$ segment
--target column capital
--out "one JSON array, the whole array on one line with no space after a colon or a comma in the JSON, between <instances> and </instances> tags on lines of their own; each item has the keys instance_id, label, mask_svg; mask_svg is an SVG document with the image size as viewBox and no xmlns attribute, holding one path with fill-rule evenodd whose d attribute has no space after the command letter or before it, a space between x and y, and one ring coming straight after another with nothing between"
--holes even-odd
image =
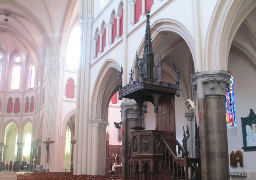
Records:
<instances>
[{"instance_id":1,"label":"column capital","mask_svg":"<svg viewBox=\"0 0 256 180\"><path fill-rule=\"evenodd\" d=\"M96 119L92 120L89 120L88 124L90 125L88 126L95 127L99 127L106 128L108 124L108 122L104 120L100 119Z\"/></svg>"},{"instance_id":2,"label":"column capital","mask_svg":"<svg viewBox=\"0 0 256 180\"><path fill-rule=\"evenodd\" d=\"M231 74L226 71L222 70L217 70L213 71L209 71L199 72L195 74L192 76L193 82L192 84L193 88L196 88L199 83L202 83L203 85L204 93L206 96L209 95L225 95L226 89L230 83L230 80Z\"/></svg>"},{"instance_id":3,"label":"column capital","mask_svg":"<svg viewBox=\"0 0 256 180\"><path fill-rule=\"evenodd\" d=\"M186 117L188 121L192 121L194 116L194 111L189 112L185 113L185 117Z\"/></svg>"}]
</instances>

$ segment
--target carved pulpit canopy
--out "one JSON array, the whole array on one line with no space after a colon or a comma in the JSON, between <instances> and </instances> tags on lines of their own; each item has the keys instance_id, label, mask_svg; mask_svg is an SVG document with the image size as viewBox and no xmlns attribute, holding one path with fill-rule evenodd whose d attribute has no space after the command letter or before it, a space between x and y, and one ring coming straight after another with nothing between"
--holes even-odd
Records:
<instances>
[{"instance_id":1,"label":"carved pulpit canopy","mask_svg":"<svg viewBox=\"0 0 256 180\"><path fill-rule=\"evenodd\" d=\"M118 74L119 84L118 83L119 91L119 99L126 98L132 99L136 101L138 105L139 111L141 113L141 107L144 102L147 101L151 102L154 106L156 112L158 107L158 100L162 95L172 97L180 95L180 75L179 68L174 67L177 76L176 81L176 85L169 82L165 82L161 80L162 62L161 56L159 53L158 63L156 66L154 63L154 55L152 45L151 35L150 28L150 16L148 11L147 17L145 37L144 46L143 57L139 58L138 54L136 52L135 70L129 73L130 77L128 85L122 86L122 77L123 71L122 67ZM153 74L154 69L158 72L155 78ZM135 78L133 80L133 73Z\"/></svg>"}]
</instances>

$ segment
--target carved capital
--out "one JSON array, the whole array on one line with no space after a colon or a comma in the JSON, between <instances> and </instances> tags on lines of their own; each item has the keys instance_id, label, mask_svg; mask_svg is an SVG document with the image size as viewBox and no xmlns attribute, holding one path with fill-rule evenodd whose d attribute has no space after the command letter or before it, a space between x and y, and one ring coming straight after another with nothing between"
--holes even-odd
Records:
<instances>
[{"instance_id":1,"label":"carved capital","mask_svg":"<svg viewBox=\"0 0 256 180\"><path fill-rule=\"evenodd\" d=\"M230 80L231 74L225 71L221 70L219 71L209 71L201 72L197 73L192 76L193 80L193 84L192 82L193 88L196 88L198 84L198 83L202 83L204 91L205 96L210 95L225 95L226 89L230 83Z\"/></svg>"},{"instance_id":2,"label":"carved capital","mask_svg":"<svg viewBox=\"0 0 256 180\"><path fill-rule=\"evenodd\" d=\"M187 112L186 114L185 112L185 117L186 117L188 121L192 121L194 117L194 112Z\"/></svg>"},{"instance_id":3,"label":"carved capital","mask_svg":"<svg viewBox=\"0 0 256 180\"><path fill-rule=\"evenodd\" d=\"M93 120L89 120L88 124L92 127L99 127L106 128L108 124L108 122L101 119L95 119Z\"/></svg>"}]
</instances>

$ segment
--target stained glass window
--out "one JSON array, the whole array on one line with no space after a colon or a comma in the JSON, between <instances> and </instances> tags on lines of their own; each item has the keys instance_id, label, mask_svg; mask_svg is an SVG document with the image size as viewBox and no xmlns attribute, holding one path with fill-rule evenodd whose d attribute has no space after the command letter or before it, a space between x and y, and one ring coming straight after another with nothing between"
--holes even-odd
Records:
<instances>
[{"instance_id":1,"label":"stained glass window","mask_svg":"<svg viewBox=\"0 0 256 180\"><path fill-rule=\"evenodd\" d=\"M66 141L65 150L65 154L68 155L71 153L71 142L70 144L71 140L71 131L69 127L68 127L66 131Z\"/></svg>"},{"instance_id":2,"label":"stained glass window","mask_svg":"<svg viewBox=\"0 0 256 180\"><path fill-rule=\"evenodd\" d=\"M230 85L227 89L227 91L225 95L226 105L226 124L228 128L232 127L236 127L236 117L235 100L234 85L234 81L232 75L230 79L231 83Z\"/></svg>"},{"instance_id":3,"label":"stained glass window","mask_svg":"<svg viewBox=\"0 0 256 180\"><path fill-rule=\"evenodd\" d=\"M14 60L16 62L21 62L21 60L20 56L16 56Z\"/></svg>"}]
</instances>

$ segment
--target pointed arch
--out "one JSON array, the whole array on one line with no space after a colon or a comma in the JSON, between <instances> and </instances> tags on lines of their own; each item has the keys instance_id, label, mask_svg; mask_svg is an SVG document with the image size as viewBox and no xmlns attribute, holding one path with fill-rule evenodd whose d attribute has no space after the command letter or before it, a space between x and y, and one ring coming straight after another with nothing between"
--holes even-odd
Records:
<instances>
[{"instance_id":1,"label":"pointed arch","mask_svg":"<svg viewBox=\"0 0 256 180\"><path fill-rule=\"evenodd\" d=\"M119 70L120 72L120 67L118 63L116 61L112 60L106 60L106 61L99 72L97 76L97 79L94 86L93 91L91 98L92 105L91 108L91 113L92 119L104 119L104 118L107 114L106 110L110 99L117 90L117 83L118 85L117 74ZM115 77L117 78L115 80L114 76ZM113 77L112 79L110 78Z\"/></svg>"},{"instance_id":2,"label":"pointed arch","mask_svg":"<svg viewBox=\"0 0 256 180\"><path fill-rule=\"evenodd\" d=\"M67 81L66 88L66 98L68 98L73 99L75 94L75 89L74 80L71 78L70 77Z\"/></svg>"},{"instance_id":3,"label":"pointed arch","mask_svg":"<svg viewBox=\"0 0 256 180\"><path fill-rule=\"evenodd\" d=\"M18 98L16 98L14 104L14 114L16 114L20 113L20 99Z\"/></svg>"},{"instance_id":4,"label":"pointed arch","mask_svg":"<svg viewBox=\"0 0 256 180\"><path fill-rule=\"evenodd\" d=\"M11 97L8 99L7 106L7 114L11 114L13 111L13 99Z\"/></svg>"}]
</instances>

